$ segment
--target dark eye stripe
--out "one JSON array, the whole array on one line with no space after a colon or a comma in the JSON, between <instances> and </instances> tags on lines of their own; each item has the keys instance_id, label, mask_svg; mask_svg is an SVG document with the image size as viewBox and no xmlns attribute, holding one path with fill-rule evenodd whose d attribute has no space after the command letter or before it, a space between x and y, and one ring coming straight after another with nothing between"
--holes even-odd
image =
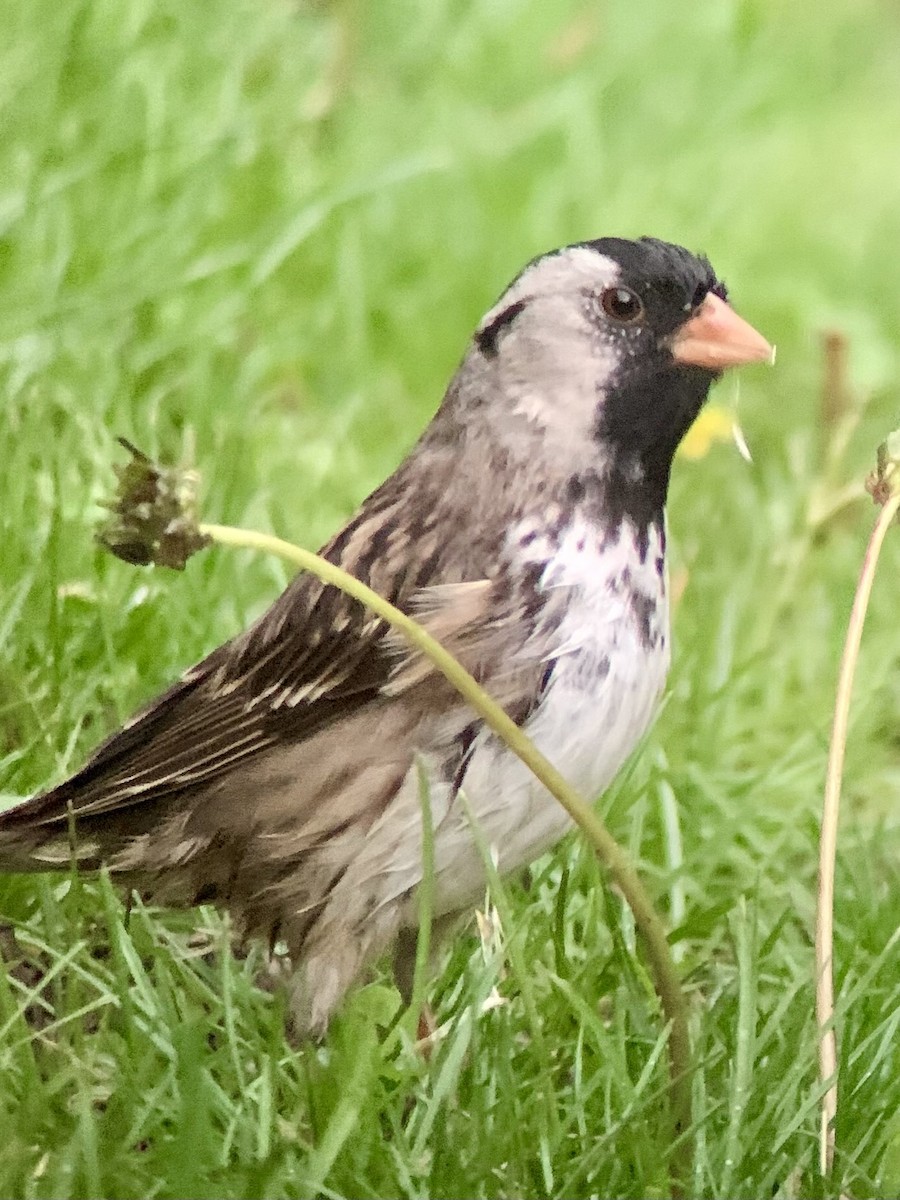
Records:
<instances>
[{"instance_id":1,"label":"dark eye stripe","mask_svg":"<svg viewBox=\"0 0 900 1200\"><path fill-rule=\"evenodd\" d=\"M491 358L495 357L498 351L497 345L499 336L503 329L513 322L526 306L526 301L522 300L514 303L502 311L486 326L475 333L475 340L480 349L485 356Z\"/></svg>"}]
</instances>

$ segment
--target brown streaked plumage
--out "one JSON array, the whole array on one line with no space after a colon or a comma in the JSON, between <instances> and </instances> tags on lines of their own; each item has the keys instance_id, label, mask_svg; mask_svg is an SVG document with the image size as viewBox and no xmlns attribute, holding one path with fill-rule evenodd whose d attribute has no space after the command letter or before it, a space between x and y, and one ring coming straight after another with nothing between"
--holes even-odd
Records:
<instances>
[{"instance_id":1,"label":"brown streaked plumage","mask_svg":"<svg viewBox=\"0 0 900 1200\"><path fill-rule=\"evenodd\" d=\"M662 514L672 456L722 366L762 359L769 348L729 307L708 263L664 242L605 239L549 254L527 266L483 321L437 415L409 456L324 549L326 556L423 621L585 791L605 787L650 720L668 662ZM463 704L449 685L360 605L308 576L299 576L253 627L217 649L100 747L75 776L0 817L0 866L11 871L106 865L117 878L163 904L215 903L229 909L243 932L286 941L296 969L292 1003L299 1023L320 1031L361 970L414 923L422 854L416 759L428 766L435 833L437 917L447 917L476 899L483 885L480 857L454 797L463 786L506 871L522 865L566 832L567 818Z\"/></svg>"}]
</instances>

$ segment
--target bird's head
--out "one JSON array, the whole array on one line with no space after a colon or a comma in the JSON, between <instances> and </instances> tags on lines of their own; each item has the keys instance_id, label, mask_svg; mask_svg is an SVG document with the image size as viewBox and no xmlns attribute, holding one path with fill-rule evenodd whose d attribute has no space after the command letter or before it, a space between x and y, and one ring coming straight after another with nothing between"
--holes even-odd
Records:
<instances>
[{"instance_id":1,"label":"bird's head","mask_svg":"<svg viewBox=\"0 0 900 1200\"><path fill-rule=\"evenodd\" d=\"M635 240L605 238L564 247L533 260L515 279L479 325L451 398L471 422L476 409L504 428L504 439L541 446L567 471L607 469L664 497L674 451L703 406L713 381L728 367L772 359L773 350L764 338L735 313L709 262L678 246L650 238Z\"/></svg>"}]
</instances>

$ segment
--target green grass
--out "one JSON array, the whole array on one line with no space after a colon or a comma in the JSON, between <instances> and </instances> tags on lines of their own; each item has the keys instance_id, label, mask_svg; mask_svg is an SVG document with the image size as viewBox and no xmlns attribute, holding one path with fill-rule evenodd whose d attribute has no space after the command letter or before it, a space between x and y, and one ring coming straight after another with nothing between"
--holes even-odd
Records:
<instances>
[{"instance_id":1,"label":"green grass","mask_svg":"<svg viewBox=\"0 0 900 1200\"><path fill-rule=\"evenodd\" d=\"M101 736L192 661L261 612L287 578L280 563L218 550L195 559L182 576L134 569L105 557L90 540L122 433L153 455L200 465L208 519L254 525L315 547L392 468L433 411L473 324L527 257L558 243L601 234L656 234L708 252L744 314L779 345L779 367L724 382L718 399L739 404L755 464L722 447L677 468L670 514L674 570L687 572L668 703L648 743L602 806L612 830L631 849L672 924L694 1019L696 1196L900 1196L900 972L892 939L900 925L900 648L896 621L900 538L890 537L866 630L851 729L837 887L841 1104L835 1177L819 1181L811 941L817 826L837 657L872 513L862 504L813 537L805 513L821 474L817 422L824 327L850 335L853 386L869 402L843 468L848 479L867 471L877 442L898 423L900 184L900 18L872 0L706 0L597 5L538 0L201 3L197 0L4 0L0 7L0 464L0 792L23 796L72 770ZM665 1047L655 1002L621 903L574 838L537 866L530 888L502 895L503 929L493 942L462 934L428 997L450 1032L425 1062L389 1027L398 998L381 976L350 1000L323 1048L290 1049L279 999L256 987L260 956L234 957L215 913L126 912L104 880L4 877L0 884L6 970L0 974L0 1194L19 1197L633 1197L666 1195ZM506 1003L476 1016L494 986Z\"/></svg>"}]
</instances>

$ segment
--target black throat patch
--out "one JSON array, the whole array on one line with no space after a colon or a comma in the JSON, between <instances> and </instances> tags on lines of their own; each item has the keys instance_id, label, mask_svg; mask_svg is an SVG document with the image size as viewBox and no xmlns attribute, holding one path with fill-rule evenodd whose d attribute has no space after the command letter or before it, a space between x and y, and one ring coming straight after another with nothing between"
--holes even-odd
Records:
<instances>
[{"instance_id":1,"label":"black throat patch","mask_svg":"<svg viewBox=\"0 0 900 1200\"><path fill-rule=\"evenodd\" d=\"M672 461L678 446L704 405L716 375L699 367L669 367L657 373L641 374L612 383L599 401L593 434L607 456L609 464L604 474L607 487L607 504L621 515L629 517L639 528L661 520L667 496Z\"/></svg>"}]
</instances>

